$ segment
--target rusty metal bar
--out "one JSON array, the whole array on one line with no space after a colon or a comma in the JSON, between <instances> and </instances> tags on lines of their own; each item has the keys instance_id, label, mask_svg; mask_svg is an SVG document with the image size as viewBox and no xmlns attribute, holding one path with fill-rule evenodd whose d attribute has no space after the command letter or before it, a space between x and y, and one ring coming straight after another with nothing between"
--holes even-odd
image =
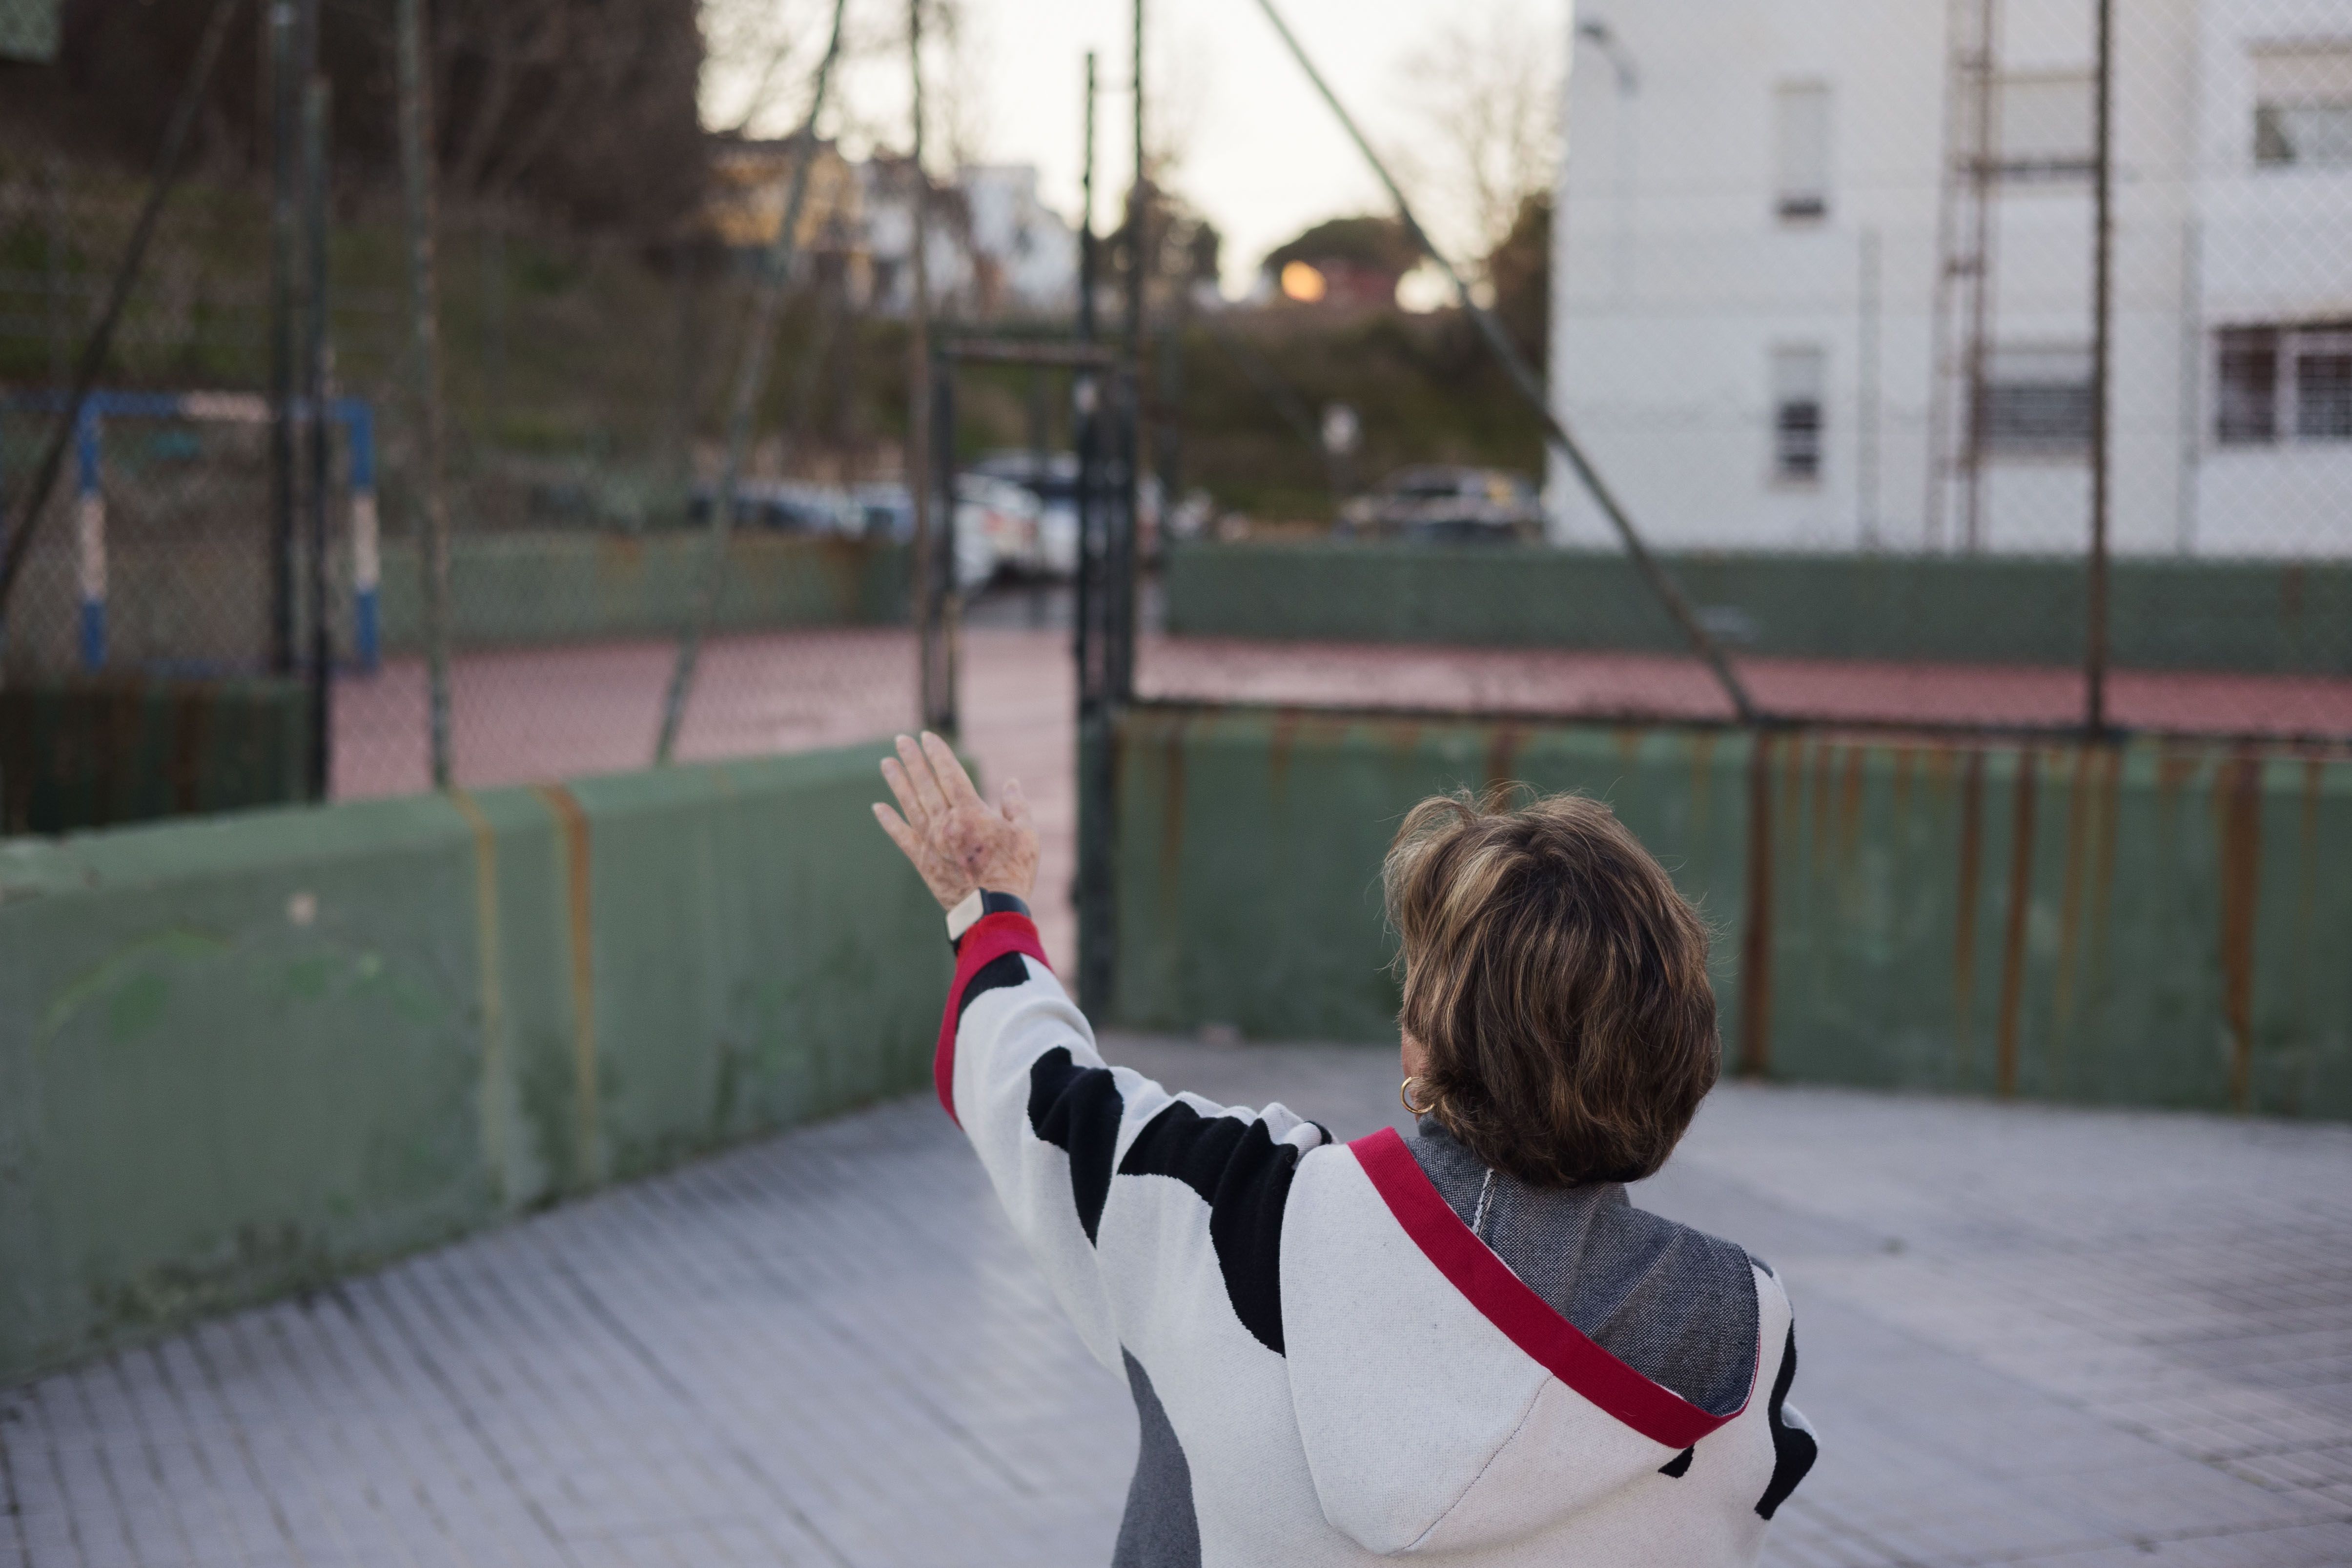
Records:
<instances>
[{"instance_id":1,"label":"rusty metal bar","mask_svg":"<svg viewBox=\"0 0 2352 1568\"><path fill-rule=\"evenodd\" d=\"M809 111L796 137L796 156L778 230L762 258L760 278L730 411L725 459L712 507L709 545L694 609L682 632L662 712L654 760L663 764L671 760L697 668L701 643L724 586L726 547L734 521L735 494L749 453L751 427L765 384L783 287L793 263L798 226L816 152L815 128L825 103L832 71L841 51L845 0L835 0L828 45L816 68Z\"/></svg>"},{"instance_id":2,"label":"rusty metal bar","mask_svg":"<svg viewBox=\"0 0 2352 1568\"><path fill-rule=\"evenodd\" d=\"M1492 314L1474 299L1466 280L1423 229L1395 180L1276 8L1273 0L1256 0L1259 6L1385 189L1412 240L1450 278L1462 310L1472 319L1517 392L1542 422L1549 444L1566 459L1589 495L1609 520L1651 590L1677 623L1694 651L1708 667L1743 723L1756 724L1768 716L1756 706L1721 647L1701 623L1693 606L1665 567L1652 555L1627 513L1551 406L1541 385Z\"/></svg>"}]
</instances>

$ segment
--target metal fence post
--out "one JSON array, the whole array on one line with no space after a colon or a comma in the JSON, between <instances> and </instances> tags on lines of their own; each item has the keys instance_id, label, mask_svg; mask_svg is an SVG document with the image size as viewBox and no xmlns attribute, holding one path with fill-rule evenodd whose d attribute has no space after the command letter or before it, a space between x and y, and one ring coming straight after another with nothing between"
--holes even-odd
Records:
<instances>
[{"instance_id":1,"label":"metal fence post","mask_svg":"<svg viewBox=\"0 0 2352 1568\"><path fill-rule=\"evenodd\" d=\"M2094 349L2091 423L2093 472L2086 612L2085 680L2085 727L2094 736L2107 728L2105 692L2108 647L2108 541L2110 502L2110 384L2113 302L2113 0L2097 0L2096 23Z\"/></svg>"},{"instance_id":2,"label":"metal fence post","mask_svg":"<svg viewBox=\"0 0 2352 1568\"><path fill-rule=\"evenodd\" d=\"M326 800L331 785L332 649L330 611L329 507L332 425L329 416L328 141L332 88L323 75L313 75L306 84L303 105L304 220L309 292L304 352L307 455L309 668L310 727L308 777L311 800Z\"/></svg>"},{"instance_id":3,"label":"metal fence post","mask_svg":"<svg viewBox=\"0 0 2352 1568\"><path fill-rule=\"evenodd\" d=\"M302 77L295 40L296 11L293 0L268 0L271 103L272 193L270 213L269 338L271 419L270 442L270 559L271 666L280 675L292 673L295 662L294 566L296 525L294 279L297 267L296 213L299 89Z\"/></svg>"},{"instance_id":4,"label":"metal fence post","mask_svg":"<svg viewBox=\"0 0 2352 1568\"><path fill-rule=\"evenodd\" d=\"M961 585L959 577L954 382L950 368L933 356L930 380L932 406L929 433L933 443L929 470L932 489L930 595L922 608L925 664L923 725L952 741L960 728L957 647L960 630Z\"/></svg>"},{"instance_id":5,"label":"metal fence post","mask_svg":"<svg viewBox=\"0 0 2352 1568\"><path fill-rule=\"evenodd\" d=\"M451 541L445 470L445 431L439 350L435 170L429 128L433 120L422 0L399 0L397 21L400 153L404 177L408 283L423 527L421 559L428 685L428 742L434 788L446 789L453 782L449 668ZM362 662L373 668L374 632L372 596L364 625L369 634ZM361 445L354 424L354 484ZM372 440L366 445L371 480L373 467ZM373 522L373 487L368 508Z\"/></svg>"},{"instance_id":6,"label":"metal fence post","mask_svg":"<svg viewBox=\"0 0 2352 1568\"><path fill-rule=\"evenodd\" d=\"M106 663L108 638L107 615L108 583L105 506L101 479L101 428L100 413L94 403L86 405L75 422L76 482L77 574L79 605L79 654L84 669L96 672Z\"/></svg>"}]
</instances>

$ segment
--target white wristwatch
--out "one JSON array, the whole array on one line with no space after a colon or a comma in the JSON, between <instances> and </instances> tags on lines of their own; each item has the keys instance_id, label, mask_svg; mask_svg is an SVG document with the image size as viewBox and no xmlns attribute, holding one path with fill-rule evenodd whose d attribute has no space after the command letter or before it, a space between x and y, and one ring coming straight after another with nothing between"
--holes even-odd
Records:
<instances>
[{"instance_id":1,"label":"white wristwatch","mask_svg":"<svg viewBox=\"0 0 2352 1568\"><path fill-rule=\"evenodd\" d=\"M965 933L984 915L1000 913L1013 913L1026 916L1031 913L1024 899L1011 894L974 889L946 914L946 925L951 946L959 943Z\"/></svg>"}]
</instances>

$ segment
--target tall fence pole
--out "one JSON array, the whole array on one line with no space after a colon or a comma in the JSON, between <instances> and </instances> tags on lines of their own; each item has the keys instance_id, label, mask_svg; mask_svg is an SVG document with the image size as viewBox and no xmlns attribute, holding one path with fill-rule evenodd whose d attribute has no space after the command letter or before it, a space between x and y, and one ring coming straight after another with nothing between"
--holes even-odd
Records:
<instances>
[{"instance_id":1,"label":"tall fence pole","mask_svg":"<svg viewBox=\"0 0 2352 1568\"><path fill-rule=\"evenodd\" d=\"M1081 1009L1098 1019L1109 1002L1115 951L1115 907L1110 824L1112 770L1104 698L1102 617L1105 506L1100 491L1099 446L1104 377L1083 368L1073 378L1074 443L1078 461L1079 557L1074 591L1074 651L1077 681L1077 870L1075 897L1078 946L1078 998ZM1099 245L1094 230L1097 57L1091 50L1086 56L1076 334L1083 345L1096 341Z\"/></svg>"},{"instance_id":2,"label":"tall fence pole","mask_svg":"<svg viewBox=\"0 0 2352 1568\"><path fill-rule=\"evenodd\" d=\"M291 675L296 661L295 559L297 488L296 442L296 331L295 314L299 94L307 72L297 53L295 0L261 0L268 6L271 106L272 179L268 316L271 425L269 442L270 481L269 555L272 670L282 675Z\"/></svg>"},{"instance_id":3,"label":"tall fence pole","mask_svg":"<svg viewBox=\"0 0 2352 1568\"><path fill-rule=\"evenodd\" d=\"M331 346L329 308L329 141L332 88L323 74L314 73L305 84L303 109L304 216L308 294L304 354L307 456L307 573L305 581L309 638L308 676L310 722L309 777L311 800L326 800L331 786L332 646L330 612L329 512L332 423L329 416Z\"/></svg>"},{"instance_id":4,"label":"tall fence pole","mask_svg":"<svg viewBox=\"0 0 2352 1568\"><path fill-rule=\"evenodd\" d=\"M664 701L655 754L657 764L671 761L698 665L700 646L725 585L726 549L734 521L736 491L748 458L751 432L760 396L765 386L782 292L793 265L799 225L816 152L816 124L824 106L832 71L840 52L846 0L835 0L827 46L815 71L809 110L798 134L790 185L777 231L765 252L730 411L724 463L712 505L711 528L694 606L682 633Z\"/></svg>"},{"instance_id":5,"label":"tall fence pole","mask_svg":"<svg viewBox=\"0 0 2352 1568\"><path fill-rule=\"evenodd\" d=\"M0 541L0 618L5 610L61 470L65 455L81 425L83 411L110 352L117 327L137 279L163 208L177 179L205 90L239 0L216 0L167 127L151 185L98 319L86 338L68 392L58 410L47 444Z\"/></svg>"},{"instance_id":6,"label":"tall fence pole","mask_svg":"<svg viewBox=\"0 0 2352 1568\"><path fill-rule=\"evenodd\" d=\"M2096 16L2094 337L2091 423L2093 475L2085 614L2085 726L2095 735L2107 729L2106 681L2108 652L2108 607L2111 419L2109 413L2113 308L2113 162L2114 0L2098 0Z\"/></svg>"},{"instance_id":7,"label":"tall fence pole","mask_svg":"<svg viewBox=\"0 0 2352 1568\"><path fill-rule=\"evenodd\" d=\"M1133 167L1127 221L1126 367L1117 381L1120 461L1124 464L1125 507L1109 538L1106 662L1108 698L1115 706L1133 698L1136 583L1144 495L1141 449L1144 349L1147 330L1148 292L1153 252L1150 236L1151 195L1146 149L1146 0L1131 0L1130 114Z\"/></svg>"},{"instance_id":8,"label":"tall fence pole","mask_svg":"<svg viewBox=\"0 0 2352 1568\"><path fill-rule=\"evenodd\" d=\"M1459 303L1504 368L1516 391L1540 420L1549 444L1569 464L1587 493L1608 519L1650 590L1677 623L1693 650L1708 667L1742 722L1754 723L1763 718L1721 649L1667 570L1649 551L1627 513L1551 406L1542 385L1491 313L1474 299L1466 279L1423 231L1397 183L1276 8L1273 0L1257 0L1258 5L1381 183L1408 234L1418 248L1447 275Z\"/></svg>"},{"instance_id":9,"label":"tall fence pole","mask_svg":"<svg viewBox=\"0 0 2352 1568\"><path fill-rule=\"evenodd\" d=\"M438 329L436 188L430 83L423 0L397 0L398 119L404 184L420 497L425 526L421 556L429 697L429 744L434 788L446 790L453 782L449 674L449 618L451 586L451 528L445 477L445 434Z\"/></svg>"},{"instance_id":10,"label":"tall fence pole","mask_svg":"<svg viewBox=\"0 0 2352 1568\"><path fill-rule=\"evenodd\" d=\"M928 269L929 209L925 152L925 107L922 61L921 0L908 0L908 44L911 97L909 323L909 426L907 454L908 485L912 511L914 615L918 630L919 708L925 727L953 727L952 695L942 640L941 612L945 597L952 591L952 551L941 549L941 538L952 534L953 517L935 516L933 432L934 400ZM941 582L940 557L947 555L949 580Z\"/></svg>"}]
</instances>

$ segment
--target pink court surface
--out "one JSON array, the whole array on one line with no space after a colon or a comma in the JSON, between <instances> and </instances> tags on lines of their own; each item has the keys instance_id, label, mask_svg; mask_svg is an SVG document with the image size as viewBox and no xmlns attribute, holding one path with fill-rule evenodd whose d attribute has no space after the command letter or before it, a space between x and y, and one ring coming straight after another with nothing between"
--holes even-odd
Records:
<instances>
[{"instance_id":1,"label":"pink court surface","mask_svg":"<svg viewBox=\"0 0 2352 1568\"><path fill-rule=\"evenodd\" d=\"M1660 719L1724 719L1730 706L1696 660L1640 654L1378 644L1289 643L1147 637L1139 651L1139 687L1147 696L1265 704ZM452 666L457 780L466 788L531 783L641 768L650 760L673 645L646 641L463 653ZM916 709L914 639L904 629L845 629L723 637L708 643L677 748L682 761L772 754L868 741L911 726ZM983 625L965 630L960 664L965 743L989 781L1021 778L1044 836L1040 921L1057 966L1075 956L1066 893L1075 867L1075 686L1067 632ZM1891 722L2065 726L2083 713L2083 674L2068 668L1742 659L1738 665L1757 703L1769 712L1835 725ZM2352 679L2119 670L2108 686L2112 719L2124 727L2216 734L2352 736ZM422 663L409 659L337 683L333 792L341 800L408 793L427 788L425 686Z\"/></svg>"}]
</instances>

